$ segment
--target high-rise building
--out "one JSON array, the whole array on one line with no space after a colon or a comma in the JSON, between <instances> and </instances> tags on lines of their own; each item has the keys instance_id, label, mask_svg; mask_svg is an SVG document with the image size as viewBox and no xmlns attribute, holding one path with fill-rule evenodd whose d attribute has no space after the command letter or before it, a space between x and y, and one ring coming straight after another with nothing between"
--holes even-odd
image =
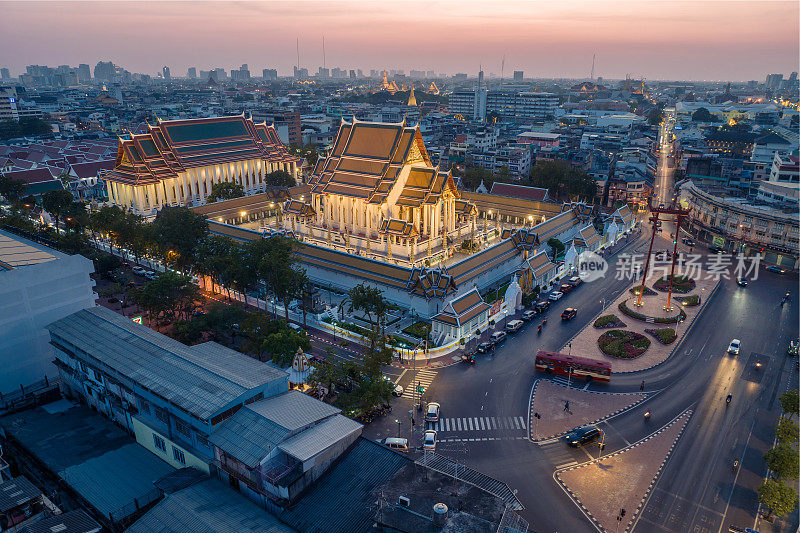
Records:
<instances>
[{"instance_id":1,"label":"high-rise building","mask_svg":"<svg viewBox=\"0 0 800 533\"><path fill-rule=\"evenodd\" d=\"M165 80L169 80L171 79L170 70L168 66L164 66L162 69L162 75Z\"/></svg>"},{"instance_id":2,"label":"high-rise building","mask_svg":"<svg viewBox=\"0 0 800 533\"><path fill-rule=\"evenodd\" d=\"M318 67L318 70L317 77L322 78L329 78L330 76L330 70L327 68L322 67Z\"/></svg>"},{"instance_id":3,"label":"high-rise building","mask_svg":"<svg viewBox=\"0 0 800 533\"><path fill-rule=\"evenodd\" d=\"M524 71L514 71L513 74L513 80L516 82L522 82L524 78Z\"/></svg>"},{"instance_id":4,"label":"high-rise building","mask_svg":"<svg viewBox=\"0 0 800 533\"><path fill-rule=\"evenodd\" d=\"M197 72L196 67L189 67L187 71L187 78L192 79L196 79L197 77Z\"/></svg>"},{"instance_id":5,"label":"high-rise building","mask_svg":"<svg viewBox=\"0 0 800 533\"><path fill-rule=\"evenodd\" d=\"M765 84L767 88L775 90L780 89L780 86L783 79L783 74L769 74L766 78Z\"/></svg>"},{"instance_id":6,"label":"high-rise building","mask_svg":"<svg viewBox=\"0 0 800 533\"><path fill-rule=\"evenodd\" d=\"M247 64L242 64L239 70L231 70L231 81L246 81L250 79L250 72Z\"/></svg>"},{"instance_id":7,"label":"high-rise building","mask_svg":"<svg viewBox=\"0 0 800 533\"><path fill-rule=\"evenodd\" d=\"M108 81L112 80L115 74L116 68L114 64L110 61L106 62L100 61L96 65L94 69L94 78L100 81Z\"/></svg>"},{"instance_id":8,"label":"high-rise building","mask_svg":"<svg viewBox=\"0 0 800 533\"><path fill-rule=\"evenodd\" d=\"M426 77L429 78L434 78L435 76L435 74L433 70L430 70L426 72Z\"/></svg>"},{"instance_id":9,"label":"high-rise building","mask_svg":"<svg viewBox=\"0 0 800 533\"><path fill-rule=\"evenodd\" d=\"M294 69L294 78L299 79L304 79L308 78L308 69L295 66Z\"/></svg>"},{"instance_id":10,"label":"high-rise building","mask_svg":"<svg viewBox=\"0 0 800 533\"><path fill-rule=\"evenodd\" d=\"M11 79L10 78L10 72L8 68L0 68L0 79L5 80Z\"/></svg>"},{"instance_id":11,"label":"high-rise building","mask_svg":"<svg viewBox=\"0 0 800 533\"><path fill-rule=\"evenodd\" d=\"M354 69L350 69L349 71L349 75L350 79L356 79L356 73Z\"/></svg>"},{"instance_id":12,"label":"high-rise building","mask_svg":"<svg viewBox=\"0 0 800 533\"><path fill-rule=\"evenodd\" d=\"M85 83L91 81L91 70L89 64L79 64L77 71L78 83Z\"/></svg>"},{"instance_id":13,"label":"high-rise building","mask_svg":"<svg viewBox=\"0 0 800 533\"><path fill-rule=\"evenodd\" d=\"M277 70L275 69L263 69L262 72L262 76L265 80L272 81L276 81L278 78Z\"/></svg>"},{"instance_id":14,"label":"high-rise building","mask_svg":"<svg viewBox=\"0 0 800 533\"><path fill-rule=\"evenodd\" d=\"M215 74L215 81L219 82L224 81L228 79L228 76L224 68L216 68L212 70Z\"/></svg>"}]
</instances>

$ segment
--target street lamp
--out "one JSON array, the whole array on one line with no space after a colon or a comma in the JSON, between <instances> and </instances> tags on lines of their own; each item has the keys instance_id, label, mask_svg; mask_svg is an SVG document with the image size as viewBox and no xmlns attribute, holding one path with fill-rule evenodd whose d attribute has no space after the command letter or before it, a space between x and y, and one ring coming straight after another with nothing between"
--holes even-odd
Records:
<instances>
[{"instance_id":1,"label":"street lamp","mask_svg":"<svg viewBox=\"0 0 800 533\"><path fill-rule=\"evenodd\" d=\"M397 425L397 436L399 439L400 435L400 429L401 421L398 419L396 419L395 422Z\"/></svg>"}]
</instances>

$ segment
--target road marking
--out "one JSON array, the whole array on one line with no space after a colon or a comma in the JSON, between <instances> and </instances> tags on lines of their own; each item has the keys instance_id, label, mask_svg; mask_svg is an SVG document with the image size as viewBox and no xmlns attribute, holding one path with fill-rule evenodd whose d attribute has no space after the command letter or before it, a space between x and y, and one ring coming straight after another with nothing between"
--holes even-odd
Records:
<instances>
[{"instance_id":1,"label":"road marking","mask_svg":"<svg viewBox=\"0 0 800 533\"><path fill-rule=\"evenodd\" d=\"M591 383L590 381L587 381L586 385L584 386L582 390L585 391L587 390Z\"/></svg>"},{"instance_id":2,"label":"road marking","mask_svg":"<svg viewBox=\"0 0 800 533\"><path fill-rule=\"evenodd\" d=\"M736 474L734 478L730 493L727 500L725 509L722 515L722 521L720 525L719 533L721 533L722 529L727 513L733 493L735 489L738 478L742 468L742 464L748 447L750 438L757 418L757 414L760 409L756 409L755 415L756 417L751 425L750 431L742 453L742 455L739 461L739 465L736 471Z\"/></svg>"},{"instance_id":3,"label":"road marking","mask_svg":"<svg viewBox=\"0 0 800 533\"><path fill-rule=\"evenodd\" d=\"M468 418L469 430L474 430L473 425L473 418Z\"/></svg>"}]
</instances>

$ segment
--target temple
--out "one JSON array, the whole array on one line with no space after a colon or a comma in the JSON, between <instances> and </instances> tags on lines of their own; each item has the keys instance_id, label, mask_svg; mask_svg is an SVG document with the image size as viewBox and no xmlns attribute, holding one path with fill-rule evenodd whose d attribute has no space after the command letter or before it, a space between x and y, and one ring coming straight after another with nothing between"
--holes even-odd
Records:
<instances>
[{"instance_id":1,"label":"temple","mask_svg":"<svg viewBox=\"0 0 800 533\"><path fill-rule=\"evenodd\" d=\"M485 232L477 229L475 218L477 211L474 205L462 199L449 171L443 171L431 163L418 127L409 127L402 123L391 124L354 121L341 126L330 155L318 162L309 181L310 195L305 202L294 199L286 202L283 211L291 219L291 230L303 241L341 249L349 253L409 266L424 266L449 258L463 241L484 238Z\"/></svg>"},{"instance_id":2,"label":"temple","mask_svg":"<svg viewBox=\"0 0 800 533\"><path fill-rule=\"evenodd\" d=\"M284 170L298 180L301 160L289 154L273 127L263 123L255 123L243 114L238 116L201 119L166 121L157 120L156 126L148 125L148 133L120 135L115 168L104 176L110 202L147 218L152 217L164 206L195 206L204 204L214 184L227 181L242 185L247 195L266 190L266 174L278 170Z\"/></svg>"}]
</instances>

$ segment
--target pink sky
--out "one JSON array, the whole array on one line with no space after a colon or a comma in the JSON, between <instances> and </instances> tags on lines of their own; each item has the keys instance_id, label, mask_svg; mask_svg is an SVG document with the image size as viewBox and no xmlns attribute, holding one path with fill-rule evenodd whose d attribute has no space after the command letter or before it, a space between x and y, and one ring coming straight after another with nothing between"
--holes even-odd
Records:
<instances>
[{"instance_id":1,"label":"pink sky","mask_svg":"<svg viewBox=\"0 0 800 533\"><path fill-rule=\"evenodd\" d=\"M0 2L0 64L18 75L29 64L74 65L108 59L132 71L154 74L167 64L174 75L185 75L187 66L233 68L247 62L253 75L260 75L262 68L276 67L281 75L288 74L296 62L295 41L300 38L301 64L313 72L322 64L322 39L325 35L327 67L409 69L476 73L479 65L499 75L504 54L506 77L515 69L536 77L588 77L593 53L597 54L596 75L614 79L630 74L655 79L762 80L770 72L788 73L798 68L798 2L746 1L530 1L463 0L432 2L393 1L305 2Z\"/></svg>"}]
</instances>

